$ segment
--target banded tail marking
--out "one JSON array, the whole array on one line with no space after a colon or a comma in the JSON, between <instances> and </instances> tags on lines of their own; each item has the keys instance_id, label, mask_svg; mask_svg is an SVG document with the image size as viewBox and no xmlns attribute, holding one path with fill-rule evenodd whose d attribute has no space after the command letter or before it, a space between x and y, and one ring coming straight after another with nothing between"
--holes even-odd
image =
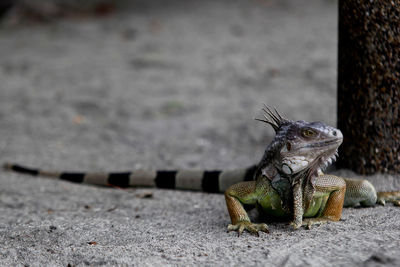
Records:
<instances>
[{"instance_id":1,"label":"banded tail marking","mask_svg":"<svg viewBox=\"0 0 400 267\"><path fill-rule=\"evenodd\" d=\"M193 190L214 193L223 192L231 185L238 182L252 180L257 166L252 166L246 169L242 169L225 171L214 170L208 171L184 170L168 170L148 171L140 170L129 172L95 173L73 172L55 172L36 169L14 164L4 164L4 169L24 174L35 176L40 176L64 180L77 183L83 183L106 186L109 185L121 187L154 187L168 189Z\"/></svg>"}]
</instances>

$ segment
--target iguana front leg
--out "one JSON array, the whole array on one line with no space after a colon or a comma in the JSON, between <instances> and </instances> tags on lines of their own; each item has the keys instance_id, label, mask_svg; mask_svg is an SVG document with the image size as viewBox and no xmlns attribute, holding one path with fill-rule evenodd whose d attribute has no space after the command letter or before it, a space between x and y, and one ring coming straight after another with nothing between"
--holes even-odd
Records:
<instances>
[{"instance_id":1,"label":"iguana front leg","mask_svg":"<svg viewBox=\"0 0 400 267\"><path fill-rule=\"evenodd\" d=\"M312 218L305 218L301 224L306 227L310 229L312 225L318 224L322 224L328 221L339 221L341 217L346 190L346 184L344 179L340 177L332 175L319 175L315 180L315 190L314 195L312 201L307 209L304 214L304 217L314 217Z\"/></svg>"},{"instance_id":2,"label":"iguana front leg","mask_svg":"<svg viewBox=\"0 0 400 267\"><path fill-rule=\"evenodd\" d=\"M376 203L384 205L385 202L391 202L396 205L400 205L400 191L388 192L379 192L377 193L374 187L369 181L365 180L341 178L341 177L321 173L315 180L315 191L312 202L305 212L303 217L314 217L303 219L302 225L308 228L316 224L322 224L328 221L336 221L340 220L343 206L355 206L359 204L362 206L374 206Z\"/></svg>"},{"instance_id":3,"label":"iguana front leg","mask_svg":"<svg viewBox=\"0 0 400 267\"><path fill-rule=\"evenodd\" d=\"M269 232L266 224L262 223L258 224L251 223L250 219L246 211L243 206L243 204L251 205L255 205L257 202L256 185L256 181L251 181L247 182L243 182L233 185L226 190L225 195L226 202L231 221L233 223L228 225L228 231L238 231L239 236L245 229L249 232L258 236L258 232L261 231L268 233Z\"/></svg>"},{"instance_id":4,"label":"iguana front leg","mask_svg":"<svg viewBox=\"0 0 400 267\"><path fill-rule=\"evenodd\" d=\"M303 191L301 187L301 183L300 181L293 185L293 220L290 224L296 229L300 228L302 225L304 212L303 207Z\"/></svg>"}]
</instances>

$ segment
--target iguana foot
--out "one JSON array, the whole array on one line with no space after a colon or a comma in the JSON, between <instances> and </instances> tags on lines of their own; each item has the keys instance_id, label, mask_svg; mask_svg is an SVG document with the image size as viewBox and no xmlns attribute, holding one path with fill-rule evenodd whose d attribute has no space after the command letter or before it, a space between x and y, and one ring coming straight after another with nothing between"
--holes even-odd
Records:
<instances>
[{"instance_id":1,"label":"iguana foot","mask_svg":"<svg viewBox=\"0 0 400 267\"><path fill-rule=\"evenodd\" d=\"M331 220L324 218L308 218L303 220L302 226L305 226L306 229L311 229L311 226L316 225L320 226L321 225Z\"/></svg>"},{"instance_id":2,"label":"iguana foot","mask_svg":"<svg viewBox=\"0 0 400 267\"><path fill-rule=\"evenodd\" d=\"M378 195L377 204L383 205L383 206L387 203L392 203L396 206L400 206L400 191L395 191L393 192L378 192Z\"/></svg>"},{"instance_id":3,"label":"iguana foot","mask_svg":"<svg viewBox=\"0 0 400 267\"><path fill-rule=\"evenodd\" d=\"M290 224L295 230L303 226L305 226L306 229L311 229L311 226L316 225L321 225L331 220L324 218L305 218L307 219L303 219L302 222L297 222L297 223L293 221Z\"/></svg>"},{"instance_id":4,"label":"iguana foot","mask_svg":"<svg viewBox=\"0 0 400 267\"><path fill-rule=\"evenodd\" d=\"M228 232L231 231L238 231L238 236L240 236L244 230L247 230L248 232L257 236L259 236L259 231L266 232L264 233L269 233L269 231L267 226L265 223L257 224L252 223L247 221L242 221L244 222L239 222L233 225L234 224L229 224L227 230L228 228Z\"/></svg>"},{"instance_id":5,"label":"iguana foot","mask_svg":"<svg viewBox=\"0 0 400 267\"><path fill-rule=\"evenodd\" d=\"M304 225L301 221L299 222L294 221L290 222L290 224L293 228L294 229L296 230L297 229Z\"/></svg>"}]
</instances>

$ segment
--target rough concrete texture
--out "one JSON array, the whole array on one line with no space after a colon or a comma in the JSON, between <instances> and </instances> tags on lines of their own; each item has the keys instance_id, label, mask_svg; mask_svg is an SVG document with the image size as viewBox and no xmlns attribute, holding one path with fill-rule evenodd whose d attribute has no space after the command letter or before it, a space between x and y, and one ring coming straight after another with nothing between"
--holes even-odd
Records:
<instances>
[{"instance_id":1,"label":"rough concrete texture","mask_svg":"<svg viewBox=\"0 0 400 267\"><path fill-rule=\"evenodd\" d=\"M259 160L274 131L252 119L259 114L263 103L275 106L290 119L320 120L332 125L336 124L336 88L337 6L335 1L222 1L150 1L136 2L109 17L72 19L45 24L0 29L0 162L11 161L50 169L111 171L144 168L231 168L247 166ZM222 195L150 189L123 190L75 184L0 172L0 265L58 266L77 265L123 265L152 266L156 265L283 266L398 265L400 261L400 209L389 205L385 207L346 209L340 222L331 223L308 230L292 230L286 222L269 222L270 232L257 237L246 234L238 238L236 234L225 232L229 218ZM377 176L369 178L381 189L400 188L400 178L393 176ZM142 198L145 192L152 192L153 198Z\"/></svg>"}]
</instances>

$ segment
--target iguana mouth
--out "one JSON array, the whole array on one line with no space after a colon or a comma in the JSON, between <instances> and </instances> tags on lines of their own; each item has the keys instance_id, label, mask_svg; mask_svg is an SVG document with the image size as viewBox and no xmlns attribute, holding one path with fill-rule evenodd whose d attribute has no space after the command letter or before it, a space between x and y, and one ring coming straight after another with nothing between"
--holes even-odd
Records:
<instances>
[{"instance_id":1,"label":"iguana mouth","mask_svg":"<svg viewBox=\"0 0 400 267\"><path fill-rule=\"evenodd\" d=\"M335 145L339 145L338 146L342 143L343 139L336 139L332 140L324 141L316 143L308 144L300 148L306 148L323 147L330 147Z\"/></svg>"}]
</instances>

